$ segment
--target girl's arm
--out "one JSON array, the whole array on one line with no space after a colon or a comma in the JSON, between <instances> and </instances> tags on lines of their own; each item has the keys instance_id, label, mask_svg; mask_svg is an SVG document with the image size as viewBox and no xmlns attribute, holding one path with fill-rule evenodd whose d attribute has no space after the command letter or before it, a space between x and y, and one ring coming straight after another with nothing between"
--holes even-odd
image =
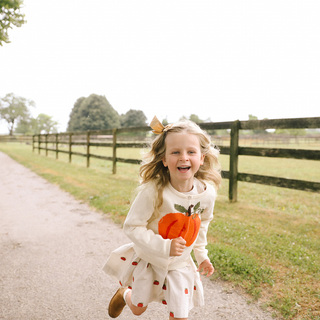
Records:
<instances>
[{"instance_id":1,"label":"girl's arm","mask_svg":"<svg viewBox=\"0 0 320 320\"><path fill-rule=\"evenodd\" d=\"M159 234L155 234L152 230L147 228L148 222L152 215L154 211L154 207L153 202L155 195L155 188L152 186L148 186L143 189L138 195L134 201L130 209L124 224L124 231L128 238L142 250L147 254L167 259L170 255L171 239L163 239Z\"/></svg>"},{"instance_id":2,"label":"girl's arm","mask_svg":"<svg viewBox=\"0 0 320 320\"><path fill-rule=\"evenodd\" d=\"M214 204L216 196L216 193L212 186L214 194L212 194L212 200L210 204L202 214L201 217L201 223L199 231L198 237L193 248L194 253L199 267L202 262L203 262L208 259L208 250L205 248L207 244L207 234L208 228L210 223L213 218L213 214Z\"/></svg>"}]
</instances>

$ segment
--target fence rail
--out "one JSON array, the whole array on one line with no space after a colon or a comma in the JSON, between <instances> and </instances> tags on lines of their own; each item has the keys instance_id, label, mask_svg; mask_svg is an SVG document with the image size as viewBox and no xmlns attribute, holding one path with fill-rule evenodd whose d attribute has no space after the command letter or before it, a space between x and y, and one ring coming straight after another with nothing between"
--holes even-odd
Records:
<instances>
[{"instance_id":1,"label":"fence rail","mask_svg":"<svg viewBox=\"0 0 320 320\"><path fill-rule=\"evenodd\" d=\"M239 146L239 141L246 141L245 136L240 135L241 130L289 129L297 128L312 129L316 129L320 128L320 117L313 118L277 119L240 121L212 123L203 123L199 126L206 130L211 130L230 129L230 138L223 137L229 141L229 146L218 145L221 154L230 155L229 166L229 171L222 171L222 177L229 180L229 200L233 202L237 201L237 195L238 181L309 191L320 193L320 182L315 182L244 173L238 172L238 162L239 156L252 156L265 157L286 158L310 160L320 160L320 150L280 148L250 147ZM34 152L37 148L39 155L41 150L45 150L47 156L49 151L55 153L58 160L58 153L64 153L69 155L69 162L72 162L72 155L82 156L86 158L87 167L90 167L90 158L94 158L112 161L113 174L117 171L116 163L119 162L135 164L139 164L141 160L117 157L117 149L122 148L143 148L147 146L151 138L139 138L145 141L132 142L124 142L126 136L121 136L122 133L131 134L152 131L148 125L143 127L118 128L103 130L92 130L84 132L71 132L56 134L47 134L33 135L31 144ZM103 156L90 153L90 147L107 147L112 148L112 156ZM72 151L72 146L82 146L86 147L86 153ZM59 149L59 145L67 146L69 150L63 150ZM312 137L315 141L320 141L320 135ZM270 139L270 135L264 135L262 139ZM53 144L55 148L48 148L48 144ZM107 142L101 142L102 139Z\"/></svg>"},{"instance_id":2,"label":"fence rail","mask_svg":"<svg viewBox=\"0 0 320 320\"><path fill-rule=\"evenodd\" d=\"M0 142L15 142L26 143L31 144L33 139L33 136L31 135L0 135Z\"/></svg>"},{"instance_id":3,"label":"fence rail","mask_svg":"<svg viewBox=\"0 0 320 320\"><path fill-rule=\"evenodd\" d=\"M320 128L320 117L315 118L281 119L240 121L213 123L203 123L199 125L204 129L209 130L230 129L230 146L219 146L221 154L230 155L229 171L222 171L222 177L229 180L229 198L231 202L237 201L237 195L238 181L254 183L315 192L320 192L320 182L315 182L275 177L244 173L238 172L238 158L243 155L250 156L270 157L300 159L313 160L320 160L320 150L314 150L268 148L246 147L239 146L240 130L288 129L297 128ZM76 155L86 157L87 161L87 168L90 164L90 158L94 158L108 160L113 162L113 173L116 174L116 162L139 164L141 160L135 159L129 159L117 157L117 148L142 148L148 145L144 142L118 142L117 138L119 134L123 133L146 132L152 129L147 126L143 127L117 128L106 130L79 132L74 132L50 135L49 134L33 136L33 150L38 149L39 153L41 149L46 151L46 156L49 150L55 152L58 159L58 153L61 152L69 154L69 162L71 162L72 155ZM103 147L110 147L114 150L112 157L90 154L90 146ZM94 142L89 138L101 135L110 135L110 142ZM81 153L72 151L72 146L82 146L86 146L86 153ZM49 136L52 143L52 137L54 137L56 149L48 149ZM57 149L59 144L67 144L69 147L69 151ZM78 137L86 135L86 139L81 141L73 141L72 137ZM41 137L45 137L45 141L41 141ZM45 147L41 147L41 143L45 143ZM38 147L34 146L37 141Z\"/></svg>"}]
</instances>

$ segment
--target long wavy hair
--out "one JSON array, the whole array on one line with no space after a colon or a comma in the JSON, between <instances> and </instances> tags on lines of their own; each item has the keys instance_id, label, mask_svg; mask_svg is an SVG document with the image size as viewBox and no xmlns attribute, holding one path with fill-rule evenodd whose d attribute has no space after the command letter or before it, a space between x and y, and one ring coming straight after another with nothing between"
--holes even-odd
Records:
<instances>
[{"instance_id":1,"label":"long wavy hair","mask_svg":"<svg viewBox=\"0 0 320 320\"><path fill-rule=\"evenodd\" d=\"M150 151L143 155L143 158L139 173L141 178L141 187L150 182L154 182L158 192L158 196L155 200L154 204L155 214L159 214L159 210L163 202L163 189L170 181L170 176L168 168L164 166L162 161L165 156L166 150L166 138L168 134L185 132L196 135L199 140L201 153L205 155L204 162L200 167L195 176L198 180L203 181L213 182L216 189L218 189L221 183L221 166L218 160L219 150L213 146L209 135L193 122L188 120L182 120L175 123L166 131L161 134L157 135L155 139L151 142Z\"/></svg>"}]
</instances>

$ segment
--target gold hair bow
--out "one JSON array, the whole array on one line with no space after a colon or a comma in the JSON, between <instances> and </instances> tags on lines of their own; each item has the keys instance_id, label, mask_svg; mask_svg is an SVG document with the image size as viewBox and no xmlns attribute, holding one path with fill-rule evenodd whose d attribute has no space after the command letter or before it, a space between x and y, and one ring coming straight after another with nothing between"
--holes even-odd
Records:
<instances>
[{"instance_id":1,"label":"gold hair bow","mask_svg":"<svg viewBox=\"0 0 320 320\"><path fill-rule=\"evenodd\" d=\"M155 115L150 124L150 126L153 130L152 132L156 134L161 134L171 128L173 124L170 124L166 126L163 126L163 125L158 119Z\"/></svg>"}]
</instances>

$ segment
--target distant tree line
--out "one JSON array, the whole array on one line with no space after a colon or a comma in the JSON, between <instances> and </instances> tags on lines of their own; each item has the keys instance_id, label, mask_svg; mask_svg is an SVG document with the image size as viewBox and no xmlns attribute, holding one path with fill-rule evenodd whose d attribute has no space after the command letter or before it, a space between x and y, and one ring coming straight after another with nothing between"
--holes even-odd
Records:
<instances>
[{"instance_id":1,"label":"distant tree line","mask_svg":"<svg viewBox=\"0 0 320 320\"><path fill-rule=\"evenodd\" d=\"M307 134L319 134L319 131L317 129L311 130L313 129L284 129L268 130L262 129L264 130L260 130L256 129L258 130L241 130L241 134L246 135L269 135L274 134L279 135L302 136L306 135ZM188 119L196 123L212 122L213 121L209 118L208 118L204 120L200 119L197 115L193 114L192 113L189 117L183 116L179 119ZM214 135L228 135L230 134L229 130L207 130L209 134ZM251 114L248 115L248 120L258 120L258 117L255 116ZM164 125L168 124L167 118L162 121ZM267 118L262 119L267 121Z\"/></svg>"},{"instance_id":2,"label":"distant tree line","mask_svg":"<svg viewBox=\"0 0 320 320\"><path fill-rule=\"evenodd\" d=\"M130 109L127 113L119 115L119 114L111 105L105 96L95 94L91 94L88 98L82 97L77 99L71 111L67 131L72 132L76 131L99 130L123 127L138 126L146 126L147 118L143 112L144 111Z\"/></svg>"},{"instance_id":3,"label":"distant tree line","mask_svg":"<svg viewBox=\"0 0 320 320\"><path fill-rule=\"evenodd\" d=\"M275 131L271 130L272 131L264 130L244 130L240 133L244 134L251 135L253 134L256 135L264 135L271 134L282 135L301 136L305 135L312 132L312 131L305 129L276 129ZM252 120L258 120L258 117L255 116L251 114L249 114L249 121ZM267 120L267 118L262 119L265 120Z\"/></svg>"},{"instance_id":4,"label":"distant tree line","mask_svg":"<svg viewBox=\"0 0 320 320\"><path fill-rule=\"evenodd\" d=\"M30 113L30 107L35 107L34 101L9 93L4 98L0 98L0 119L6 120L10 136L14 133L30 135L44 133L57 132L57 128L58 122L52 119L52 117L45 114L40 114L35 118L32 117Z\"/></svg>"},{"instance_id":5,"label":"distant tree line","mask_svg":"<svg viewBox=\"0 0 320 320\"><path fill-rule=\"evenodd\" d=\"M91 94L88 98L82 97L75 102L70 114L67 131L71 132L93 130L100 130L114 128L136 126L146 126L147 116L140 110L135 110L131 109L124 114L119 115L117 111L111 106L106 97L95 94ZM7 122L9 134L13 136L13 133L30 135L44 133L53 133L58 132L58 121L54 120L53 117L45 114L40 114L35 118L31 116L30 108L35 106L34 101L10 93L0 99L0 120L4 120Z\"/></svg>"},{"instance_id":6,"label":"distant tree line","mask_svg":"<svg viewBox=\"0 0 320 320\"><path fill-rule=\"evenodd\" d=\"M94 94L89 95L91 96L78 98L73 107L70 114L67 131L72 132L92 130L99 130L123 127L140 126L147 126L147 118L143 111L131 109L124 114L119 114L111 105L105 96ZM31 117L30 108L35 106L34 101L9 93L4 98L0 98L0 118L7 122L10 136L14 133L21 134L27 134L54 133L58 131L58 121L54 120L53 117L45 114L40 114L35 118ZM318 135L319 131L300 129L276 129L275 131L265 130L242 130L240 134L249 135L268 135L273 134L292 135L297 136L315 133ZM189 117L183 116L179 119L188 119L196 123L212 122L210 118L205 119L201 119L195 114L191 114ZM221 135L219 136L229 135L229 130L208 130L209 135ZM259 120L256 116L249 114L249 121L254 120ZM161 121L164 125L168 125L167 117ZM137 135L145 135L145 133L137 133Z\"/></svg>"}]
</instances>

